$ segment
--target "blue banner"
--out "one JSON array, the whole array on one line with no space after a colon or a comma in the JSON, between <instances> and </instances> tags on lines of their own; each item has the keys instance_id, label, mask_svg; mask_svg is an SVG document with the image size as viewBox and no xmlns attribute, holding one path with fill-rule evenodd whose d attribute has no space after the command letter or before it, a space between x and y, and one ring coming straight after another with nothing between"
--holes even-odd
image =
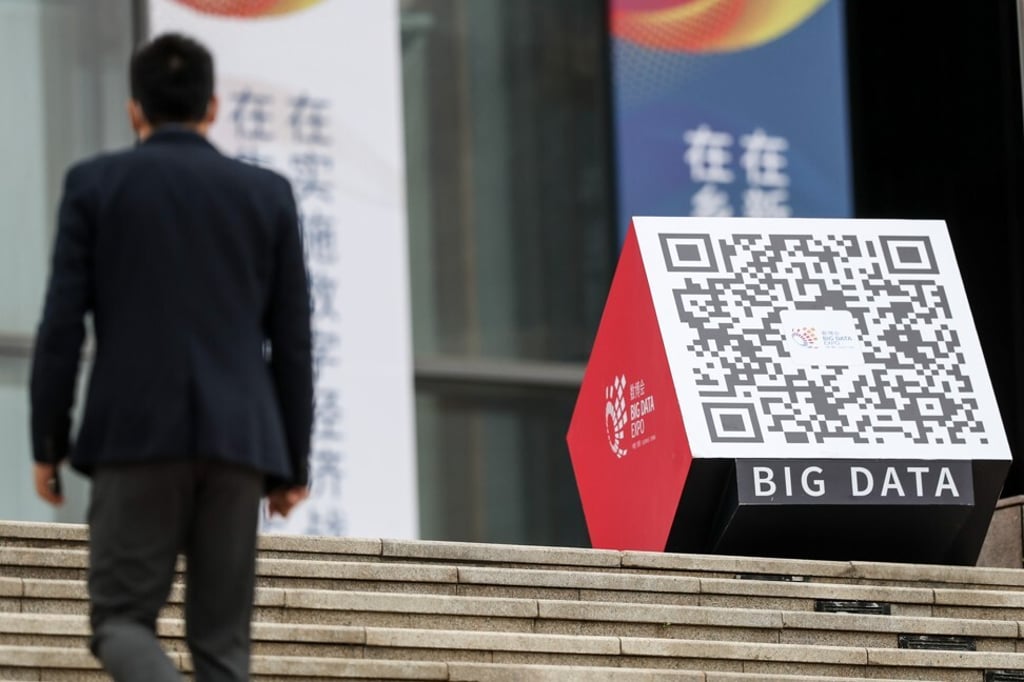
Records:
<instances>
[{"instance_id":1,"label":"blue banner","mask_svg":"<svg viewBox=\"0 0 1024 682\"><path fill-rule=\"evenodd\" d=\"M852 212L842 0L611 0L612 60L618 184L620 241L634 215L685 216L850 217Z\"/></svg>"}]
</instances>

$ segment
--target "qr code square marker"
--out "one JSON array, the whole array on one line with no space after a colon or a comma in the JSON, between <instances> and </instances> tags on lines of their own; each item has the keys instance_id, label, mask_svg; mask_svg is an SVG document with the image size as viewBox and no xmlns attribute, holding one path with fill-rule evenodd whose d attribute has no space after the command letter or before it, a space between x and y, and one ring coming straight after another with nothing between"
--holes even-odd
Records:
<instances>
[{"instance_id":1,"label":"qr code square marker","mask_svg":"<svg viewBox=\"0 0 1024 682\"><path fill-rule=\"evenodd\" d=\"M927 398L922 397L917 399L917 409L922 416L929 417L939 417L944 416L941 400L935 397Z\"/></svg>"},{"instance_id":2,"label":"qr code square marker","mask_svg":"<svg viewBox=\"0 0 1024 682\"><path fill-rule=\"evenodd\" d=\"M922 261L921 255L919 250L908 246L900 246L896 248L900 263L911 264L920 264Z\"/></svg>"},{"instance_id":3,"label":"qr code square marker","mask_svg":"<svg viewBox=\"0 0 1024 682\"><path fill-rule=\"evenodd\" d=\"M914 236L900 237L883 236L879 238L888 271L893 274L938 274L938 270L930 241L927 237L918 237Z\"/></svg>"},{"instance_id":4,"label":"qr code square marker","mask_svg":"<svg viewBox=\"0 0 1024 682\"><path fill-rule=\"evenodd\" d=\"M659 236L666 269L671 272L712 272L718 270L710 234L663 234Z\"/></svg>"},{"instance_id":5,"label":"qr code square marker","mask_svg":"<svg viewBox=\"0 0 1024 682\"><path fill-rule=\"evenodd\" d=\"M699 262L702 260L701 249L697 244L691 243L680 243L675 245L676 251L676 260L679 262Z\"/></svg>"},{"instance_id":6,"label":"qr code square marker","mask_svg":"<svg viewBox=\"0 0 1024 682\"><path fill-rule=\"evenodd\" d=\"M731 442L762 442L762 438L757 417L753 405L740 403L705 403L704 408L709 430L720 440Z\"/></svg>"}]
</instances>

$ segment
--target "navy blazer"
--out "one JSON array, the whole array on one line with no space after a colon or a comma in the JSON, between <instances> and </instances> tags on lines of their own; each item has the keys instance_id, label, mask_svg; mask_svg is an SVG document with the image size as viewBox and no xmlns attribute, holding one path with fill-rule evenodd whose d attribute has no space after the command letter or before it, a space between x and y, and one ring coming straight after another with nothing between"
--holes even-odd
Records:
<instances>
[{"instance_id":1,"label":"navy blazer","mask_svg":"<svg viewBox=\"0 0 1024 682\"><path fill-rule=\"evenodd\" d=\"M70 453L72 466L87 474L100 465L185 457L210 458L239 464L266 473L269 486L306 484L313 413L310 300L296 208L289 182L275 173L225 157L200 135L183 128L162 128L133 149L96 157L71 167L66 176L49 284L35 346L31 379L31 426L35 460L55 463ZM74 447L69 446L72 409L86 314L91 312L96 340L95 356L82 424Z\"/></svg>"}]
</instances>

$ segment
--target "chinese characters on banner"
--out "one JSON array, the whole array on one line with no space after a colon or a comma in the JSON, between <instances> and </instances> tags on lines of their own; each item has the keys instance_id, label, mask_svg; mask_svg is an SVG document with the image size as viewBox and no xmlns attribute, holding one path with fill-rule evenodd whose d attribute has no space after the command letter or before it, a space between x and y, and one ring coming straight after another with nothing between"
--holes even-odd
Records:
<instances>
[{"instance_id":1,"label":"chinese characters on banner","mask_svg":"<svg viewBox=\"0 0 1024 682\"><path fill-rule=\"evenodd\" d=\"M347 513L337 501L342 497L345 458L343 417L340 405L340 382L337 372L343 362L340 353L343 335L341 315L337 305L339 256L337 230L339 223L331 149L333 104L329 99L298 91L281 91L253 82L227 82L220 84L226 97L226 120L230 123L217 138L221 151L244 161L281 172L291 181L299 213L309 275L313 313L312 322L316 404L311 462L312 497L295 514L304 518L300 526L302 532L314 535L344 535L348 529ZM264 530L273 532L287 529L291 522L274 518L264 520Z\"/></svg>"},{"instance_id":2,"label":"chinese characters on banner","mask_svg":"<svg viewBox=\"0 0 1024 682\"><path fill-rule=\"evenodd\" d=\"M739 164L745 184L742 196L742 215L749 217L791 217L788 189L789 178L785 171L787 161L785 153L790 145L784 137L768 135L759 127L751 133L740 137L739 145L742 151L739 157ZM699 187L690 198L692 217L730 217L736 215L728 193L723 186L733 185L736 175L733 168L733 136L726 132L716 131L705 123L685 132L683 138L686 144L684 159L688 167L690 180Z\"/></svg>"},{"instance_id":3,"label":"chinese characters on banner","mask_svg":"<svg viewBox=\"0 0 1024 682\"><path fill-rule=\"evenodd\" d=\"M202 12L179 0L149 0L150 32L180 31L210 46L216 65L219 114L209 136L223 154L279 172L290 180L298 209L310 282L316 400L310 460L311 497L285 520L264 518L262 531L317 535L404 538L418 537L410 316L409 306L398 0L336 0L298 5L284 13L233 15L217 4L206 4Z\"/></svg>"}]
</instances>

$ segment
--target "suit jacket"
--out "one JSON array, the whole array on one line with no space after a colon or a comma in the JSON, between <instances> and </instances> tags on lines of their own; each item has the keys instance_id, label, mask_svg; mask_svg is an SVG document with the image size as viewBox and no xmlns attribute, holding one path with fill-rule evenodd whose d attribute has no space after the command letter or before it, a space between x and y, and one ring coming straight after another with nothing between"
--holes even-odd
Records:
<instances>
[{"instance_id":1,"label":"suit jacket","mask_svg":"<svg viewBox=\"0 0 1024 682\"><path fill-rule=\"evenodd\" d=\"M287 180L277 174L223 156L201 136L181 127L162 128L133 149L90 159L72 167L66 175L50 279L34 353L31 380L31 425L35 460L55 463L70 453L73 467L88 474L98 465L188 457L211 458L243 465L266 473L272 484L307 484L313 405L309 291L295 203ZM95 358L81 427L73 450L68 437L86 314L91 312L96 340Z\"/></svg>"}]
</instances>

